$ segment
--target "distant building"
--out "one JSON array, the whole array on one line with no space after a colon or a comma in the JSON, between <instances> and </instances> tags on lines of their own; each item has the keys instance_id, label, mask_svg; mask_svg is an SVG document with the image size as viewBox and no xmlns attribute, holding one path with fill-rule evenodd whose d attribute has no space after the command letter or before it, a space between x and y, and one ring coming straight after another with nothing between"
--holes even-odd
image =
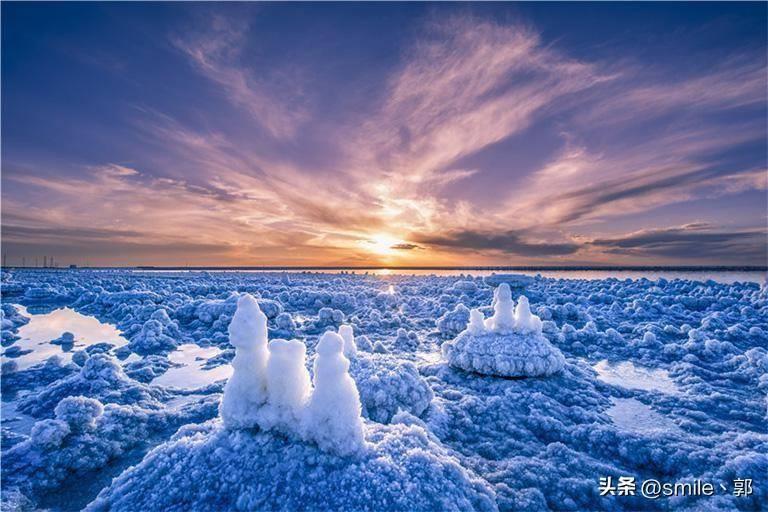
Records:
<instances>
[{"instance_id":1,"label":"distant building","mask_svg":"<svg viewBox=\"0 0 768 512\"><path fill-rule=\"evenodd\" d=\"M76 264L70 264L69 267L70 269L74 269L78 268Z\"/></svg>"}]
</instances>

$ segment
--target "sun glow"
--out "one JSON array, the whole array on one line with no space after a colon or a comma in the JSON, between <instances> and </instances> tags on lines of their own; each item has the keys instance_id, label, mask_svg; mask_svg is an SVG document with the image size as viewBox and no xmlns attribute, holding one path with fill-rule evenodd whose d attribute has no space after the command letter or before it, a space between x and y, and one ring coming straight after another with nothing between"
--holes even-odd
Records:
<instances>
[{"instance_id":1,"label":"sun glow","mask_svg":"<svg viewBox=\"0 0 768 512\"><path fill-rule=\"evenodd\" d=\"M402 240L387 234L377 234L367 239L362 241L362 244L365 249L375 254L383 256L391 256L396 255L398 251L395 247L396 245L406 243Z\"/></svg>"}]
</instances>

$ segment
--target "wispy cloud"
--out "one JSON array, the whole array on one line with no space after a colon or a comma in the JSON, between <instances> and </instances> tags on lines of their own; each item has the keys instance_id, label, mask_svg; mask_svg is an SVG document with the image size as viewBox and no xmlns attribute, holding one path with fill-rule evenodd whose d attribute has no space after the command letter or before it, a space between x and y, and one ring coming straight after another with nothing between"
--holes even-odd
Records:
<instances>
[{"instance_id":1,"label":"wispy cloud","mask_svg":"<svg viewBox=\"0 0 768 512\"><path fill-rule=\"evenodd\" d=\"M623 80L618 83L616 89L610 91L587 111L581 113L583 122L611 125L622 123L638 123L650 118L675 114L679 116L699 116L704 113L712 113L749 106L760 106L765 104L765 56L750 53L735 56L723 62L715 63L712 68L694 75L669 75L661 76L652 68L629 65L623 73Z\"/></svg>"},{"instance_id":2,"label":"wispy cloud","mask_svg":"<svg viewBox=\"0 0 768 512\"><path fill-rule=\"evenodd\" d=\"M368 173L372 169L383 171L389 181L409 191L415 186L431 180L442 181L441 175L456 160L527 128L541 109L551 108L558 99L611 78L602 74L591 64L573 60L542 46L538 33L520 24L504 25L471 18L456 18L430 23L424 36L407 52L405 62L390 80L387 96L361 132L360 143L353 146L361 171Z\"/></svg>"},{"instance_id":3,"label":"wispy cloud","mask_svg":"<svg viewBox=\"0 0 768 512\"><path fill-rule=\"evenodd\" d=\"M236 106L247 110L256 122L274 137L280 139L293 137L299 126L308 119L308 113L302 104L298 88L290 76L282 76L273 69L252 70L241 62L249 30L247 19L234 20L232 18L214 15L213 20L205 31L191 36L177 36L172 39L175 46L183 52L201 74L222 88L229 100Z\"/></svg>"},{"instance_id":4,"label":"wispy cloud","mask_svg":"<svg viewBox=\"0 0 768 512\"><path fill-rule=\"evenodd\" d=\"M765 137L765 129L758 124L732 125L726 135L720 125L689 127L676 133L664 133L636 140L634 147L610 147L596 153L583 146L568 145L555 159L531 175L523 186L510 194L508 215L518 221L523 228L538 225L561 225L648 211L661 206L702 197L716 197L754 189L763 190L768 187L768 172L765 166L756 167L714 155L750 143L759 143Z\"/></svg>"}]
</instances>

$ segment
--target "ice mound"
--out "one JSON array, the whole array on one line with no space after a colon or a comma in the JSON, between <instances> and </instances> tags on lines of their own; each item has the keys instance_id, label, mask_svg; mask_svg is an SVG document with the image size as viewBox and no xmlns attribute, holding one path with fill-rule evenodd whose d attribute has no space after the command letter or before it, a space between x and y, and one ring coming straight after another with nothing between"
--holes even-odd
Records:
<instances>
[{"instance_id":1,"label":"ice mound","mask_svg":"<svg viewBox=\"0 0 768 512\"><path fill-rule=\"evenodd\" d=\"M66 397L81 396L97 399L104 404L111 403L126 405L136 405L146 409L162 409L161 399L165 396L163 391L143 384L128 377L115 359L106 354L96 354L86 360L79 372L51 383L40 391L25 395L18 401L18 410L35 417L51 417L57 404Z\"/></svg>"},{"instance_id":2,"label":"ice mound","mask_svg":"<svg viewBox=\"0 0 768 512\"><path fill-rule=\"evenodd\" d=\"M444 338L453 338L465 329L466 326L469 319L470 311L464 304L458 303L454 309L445 313L436 321L436 325L440 334Z\"/></svg>"},{"instance_id":3,"label":"ice mound","mask_svg":"<svg viewBox=\"0 0 768 512\"><path fill-rule=\"evenodd\" d=\"M140 331L136 336L132 338L129 345L134 352L141 354L150 354L162 351L169 351L174 349L177 344L175 337L179 337L179 330L178 326L168 315L166 309L158 309L151 316L141 327Z\"/></svg>"},{"instance_id":4,"label":"ice mound","mask_svg":"<svg viewBox=\"0 0 768 512\"><path fill-rule=\"evenodd\" d=\"M11 343L18 339L17 333L19 327L28 323L30 319L20 314L14 306L10 304L4 303L0 307L0 332L2 337L3 347Z\"/></svg>"},{"instance_id":5,"label":"ice mound","mask_svg":"<svg viewBox=\"0 0 768 512\"><path fill-rule=\"evenodd\" d=\"M3 362L2 375L0 379L0 385L3 395L9 396L23 390L31 391L50 384L80 371L80 369L77 365L72 363L64 364L62 359L59 355L55 355L48 358L48 359L29 368L21 370L17 368L7 368L12 365L17 365L14 361Z\"/></svg>"},{"instance_id":6,"label":"ice mound","mask_svg":"<svg viewBox=\"0 0 768 512\"><path fill-rule=\"evenodd\" d=\"M356 383L360 393L363 416L378 423L390 423L398 411L403 411L420 417L428 408L433 398L433 392L426 381L412 362L402 360L391 354L374 354L362 353L352 360L350 372Z\"/></svg>"},{"instance_id":7,"label":"ice mound","mask_svg":"<svg viewBox=\"0 0 768 512\"><path fill-rule=\"evenodd\" d=\"M302 412L309 398L312 387L310 376L305 364L306 356L306 345L296 340L275 339L269 343L269 356L267 366L267 384L269 391L268 405L260 410L259 424L266 429L276 428L282 431L290 432L293 425L300 423L302 419Z\"/></svg>"},{"instance_id":8,"label":"ice mound","mask_svg":"<svg viewBox=\"0 0 768 512\"><path fill-rule=\"evenodd\" d=\"M134 405L103 404L97 400L80 396L73 396L62 399L56 406L54 418L37 421L32 427L29 436L23 436L11 447L3 446L2 460L3 495L9 491L20 491L32 502L70 478L81 478L85 475L91 476L115 460L158 435L166 436L183 424L208 420L211 416L205 402L195 409L166 411L144 409ZM23 509L12 508L8 510L39 510L32 505Z\"/></svg>"},{"instance_id":9,"label":"ice mound","mask_svg":"<svg viewBox=\"0 0 768 512\"><path fill-rule=\"evenodd\" d=\"M75 337L73 333L69 332L63 332L60 337L52 340L49 342L52 344L72 347L75 342Z\"/></svg>"},{"instance_id":10,"label":"ice mound","mask_svg":"<svg viewBox=\"0 0 768 512\"><path fill-rule=\"evenodd\" d=\"M163 374L171 368L179 365L171 361L167 357L156 355L149 355L139 360L128 363L124 365L124 371L129 377L137 381L147 384L151 382L156 378ZM88 354L83 351L77 353L85 356L84 361L87 361ZM77 362L74 356L73 361Z\"/></svg>"},{"instance_id":11,"label":"ice mound","mask_svg":"<svg viewBox=\"0 0 768 512\"><path fill-rule=\"evenodd\" d=\"M351 325L344 324L339 327L338 332L344 341L344 348L343 350L345 357L350 358L350 359L356 357L357 353L357 346L355 340L353 328Z\"/></svg>"},{"instance_id":12,"label":"ice mound","mask_svg":"<svg viewBox=\"0 0 768 512\"><path fill-rule=\"evenodd\" d=\"M321 307L318 312L317 319L311 322L304 328L307 333L320 333L330 328L339 326L345 319L344 313L340 310L327 307Z\"/></svg>"},{"instance_id":13,"label":"ice mound","mask_svg":"<svg viewBox=\"0 0 768 512\"><path fill-rule=\"evenodd\" d=\"M324 451L314 444L293 442L287 438L267 432L252 433L247 431L225 429L215 422L183 428L172 441L156 448L138 465L121 474L85 509L89 511L169 510L285 510L326 511L330 510L497 511L495 492L488 483L460 465L453 453L437 442L421 427L402 425L371 425L367 430L368 449L354 457L346 457Z\"/></svg>"},{"instance_id":14,"label":"ice mound","mask_svg":"<svg viewBox=\"0 0 768 512\"><path fill-rule=\"evenodd\" d=\"M542 334L542 320L531 312L526 296L521 296L515 308L508 283L501 283L494 293L494 316L484 320L482 313L476 309L471 310L469 321L465 330L454 339L443 344L442 349L443 356L451 366L468 371L488 375L507 377L530 377L551 375L560 371L565 361L561 352L551 344Z\"/></svg>"}]
</instances>

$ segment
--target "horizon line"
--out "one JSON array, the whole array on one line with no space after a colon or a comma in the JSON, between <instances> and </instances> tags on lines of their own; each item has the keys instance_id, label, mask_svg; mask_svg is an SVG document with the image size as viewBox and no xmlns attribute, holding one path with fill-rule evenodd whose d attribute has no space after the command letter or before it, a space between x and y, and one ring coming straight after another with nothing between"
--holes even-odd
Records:
<instances>
[{"instance_id":1,"label":"horizon line","mask_svg":"<svg viewBox=\"0 0 768 512\"><path fill-rule=\"evenodd\" d=\"M142 265L118 266L72 266L52 267L12 266L2 267L2 270L83 270L159 270L163 271L184 270L251 270L274 271L317 270L432 270L501 271L576 271L580 270L589 271L654 271L658 270L673 271L757 271L768 272L768 265L757 266L753 265L635 265L603 266L599 265L555 266L548 265L510 266L499 265L487 266L404 266L397 265L339 266L310 265L306 266L166 266Z\"/></svg>"}]
</instances>

